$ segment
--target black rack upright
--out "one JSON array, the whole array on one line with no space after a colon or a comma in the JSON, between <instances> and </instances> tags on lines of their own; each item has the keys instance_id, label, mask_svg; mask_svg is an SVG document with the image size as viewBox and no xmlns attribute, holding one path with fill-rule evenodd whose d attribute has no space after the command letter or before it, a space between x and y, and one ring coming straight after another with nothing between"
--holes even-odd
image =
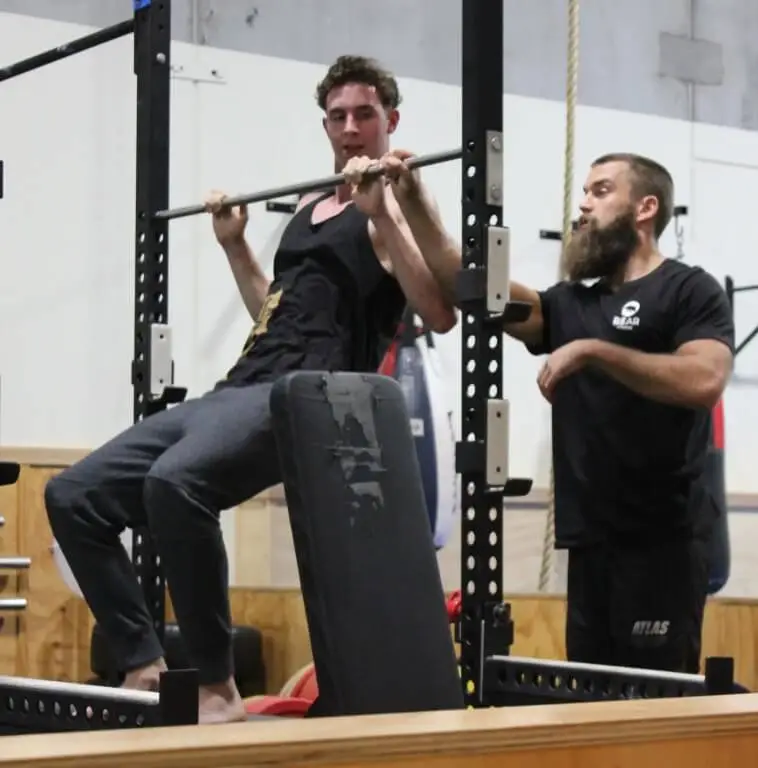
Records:
<instances>
[{"instance_id":1,"label":"black rack upright","mask_svg":"<svg viewBox=\"0 0 758 768\"><path fill-rule=\"evenodd\" d=\"M162 351L168 347L160 342L168 336L168 306L169 253L168 222L152 216L155 211L169 208L169 192L171 0L134 0L135 22L135 72L137 81L136 152L136 211L134 325L134 359L132 364L133 414L135 423L171 402L171 379L166 370L166 361ZM141 584L159 636L162 641L165 625L165 582L162 569L147 528L140 528L133 531L133 564Z\"/></svg>"},{"instance_id":2,"label":"black rack upright","mask_svg":"<svg viewBox=\"0 0 758 768\"><path fill-rule=\"evenodd\" d=\"M480 705L485 625L491 623L502 598L502 488L496 490L487 482L488 420L489 401L498 401L502 388L502 342L500 325L493 325L488 285L498 251L507 253L507 233L502 230L503 22L502 0L468 0L462 4L462 226L463 268L458 287L458 297L462 312L461 326L461 439L456 448L456 470L461 476L461 608L459 630L461 675L466 705Z\"/></svg>"}]
</instances>

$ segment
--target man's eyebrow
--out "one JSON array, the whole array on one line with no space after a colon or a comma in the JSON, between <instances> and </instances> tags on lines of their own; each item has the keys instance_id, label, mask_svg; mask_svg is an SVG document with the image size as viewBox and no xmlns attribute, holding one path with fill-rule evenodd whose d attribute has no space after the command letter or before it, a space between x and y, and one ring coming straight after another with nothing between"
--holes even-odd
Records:
<instances>
[{"instance_id":1,"label":"man's eyebrow","mask_svg":"<svg viewBox=\"0 0 758 768\"><path fill-rule=\"evenodd\" d=\"M585 185L582 187L584 193L587 193L590 188L595 188L599 186L608 184L613 185L613 180L608 177L603 177L603 178L593 181L589 186Z\"/></svg>"}]
</instances>

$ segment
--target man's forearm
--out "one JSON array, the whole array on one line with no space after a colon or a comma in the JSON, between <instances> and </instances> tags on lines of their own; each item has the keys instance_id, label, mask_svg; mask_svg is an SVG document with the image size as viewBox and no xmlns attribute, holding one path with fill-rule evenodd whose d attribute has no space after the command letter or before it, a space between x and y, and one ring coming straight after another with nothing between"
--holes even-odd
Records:
<instances>
[{"instance_id":1,"label":"man's forearm","mask_svg":"<svg viewBox=\"0 0 758 768\"><path fill-rule=\"evenodd\" d=\"M250 247L244 239L224 247L225 252L244 304L252 319L256 320L269 289L269 281L261 269Z\"/></svg>"},{"instance_id":2,"label":"man's forearm","mask_svg":"<svg viewBox=\"0 0 758 768\"><path fill-rule=\"evenodd\" d=\"M430 330L440 333L446 333L455 325L456 319L454 309L446 300L440 285L426 264L417 244L408 231L404 231L397 219L388 212L371 218L382 246L392 263L394 273L408 301L423 319L425 324Z\"/></svg>"},{"instance_id":3,"label":"man's forearm","mask_svg":"<svg viewBox=\"0 0 758 768\"><path fill-rule=\"evenodd\" d=\"M456 303L456 278L462 267L461 250L457 242L450 235L445 228L439 214L431 203L429 196L422 190L419 194L399 201L399 205L422 255L429 269L444 292L446 298L453 307Z\"/></svg>"},{"instance_id":4,"label":"man's forearm","mask_svg":"<svg viewBox=\"0 0 758 768\"><path fill-rule=\"evenodd\" d=\"M708 362L695 355L657 354L646 353L604 341L592 341L587 345L586 363L604 372L638 394L658 402L685 407L713 407L720 396L720 377Z\"/></svg>"}]
</instances>

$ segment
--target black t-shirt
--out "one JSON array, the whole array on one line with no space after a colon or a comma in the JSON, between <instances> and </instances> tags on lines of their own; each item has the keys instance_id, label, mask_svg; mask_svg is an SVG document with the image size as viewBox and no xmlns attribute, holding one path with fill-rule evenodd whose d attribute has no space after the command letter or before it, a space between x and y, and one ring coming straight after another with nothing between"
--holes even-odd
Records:
<instances>
[{"instance_id":1,"label":"black t-shirt","mask_svg":"<svg viewBox=\"0 0 758 768\"><path fill-rule=\"evenodd\" d=\"M715 506L705 486L704 469L711 427L711 413L706 409L687 408L660 403L639 395L596 368L587 367L559 383L553 395L552 414L556 545L560 547L579 546L605 540L628 540L696 533L706 530L715 515ZM684 343L698 339L716 339L734 349L734 329L731 310L723 288L701 268L666 259L656 270L613 291L603 280L590 285L579 282L562 282L541 293L544 328L543 344L529 348L535 354L546 354L574 340L593 337L647 353L670 354Z\"/></svg>"}]
</instances>

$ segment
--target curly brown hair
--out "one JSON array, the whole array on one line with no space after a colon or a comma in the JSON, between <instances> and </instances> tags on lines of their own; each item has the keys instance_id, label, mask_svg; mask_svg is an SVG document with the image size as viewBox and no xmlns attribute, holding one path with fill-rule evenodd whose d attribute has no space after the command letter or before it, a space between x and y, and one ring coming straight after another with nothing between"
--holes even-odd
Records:
<instances>
[{"instance_id":1,"label":"curly brown hair","mask_svg":"<svg viewBox=\"0 0 758 768\"><path fill-rule=\"evenodd\" d=\"M349 55L342 55L330 67L324 79L318 84L316 92L316 99L319 106L322 110L326 110L326 102L329 94L334 88L349 83L360 83L374 87L379 98L385 109L394 109L398 107L402 100L395 77L374 59L361 56Z\"/></svg>"}]
</instances>

